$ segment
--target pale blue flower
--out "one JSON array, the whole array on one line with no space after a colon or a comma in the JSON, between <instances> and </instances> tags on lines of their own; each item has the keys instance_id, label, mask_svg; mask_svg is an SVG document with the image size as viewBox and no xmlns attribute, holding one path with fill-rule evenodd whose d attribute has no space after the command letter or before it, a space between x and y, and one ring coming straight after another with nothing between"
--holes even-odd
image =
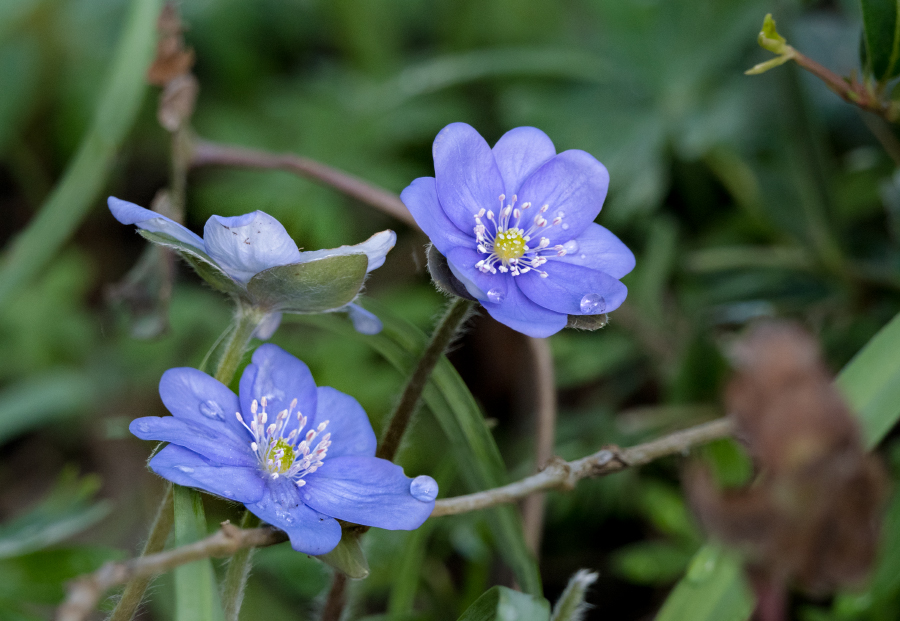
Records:
<instances>
[{"instance_id":1,"label":"pale blue flower","mask_svg":"<svg viewBox=\"0 0 900 621\"><path fill-rule=\"evenodd\" d=\"M599 315L620 307L628 291L619 280L634 268L634 254L611 232L594 222L606 197L609 179L606 167L585 151L571 150L557 154L552 141L538 129L523 126L507 132L492 149L475 130L464 122L446 126L433 141L435 177L418 178L404 190L400 197L439 252L446 257L451 272L496 320L532 337L546 337L566 327L569 315Z\"/></svg>"},{"instance_id":2,"label":"pale blue flower","mask_svg":"<svg viewBox=\"0 0 900 621\"><path fill-rule=\"evenodd\" d=\"M379 232L360 244L313 251L300 251L279 220L261 211L234 217L211 216L205 224L203 238L163 215L114 197L109 197L108 205L115 218L123 224L132 224L147 232L167 236L177 243L176 249L200 258L214 266L231 281L233 290L242 297L254 298L248 291L248 284L258 274L274 267L302 264L340 255L365 254L367 261L366 273L383 265L387 254L396 242L396 234L390 230ZM362 333L372 334L380 330L380 323L375 316L354 304L346 304L327 311L346 311ZM269 337L280 324L281 308L270 308L271 312L257 330L256 335L264 339Z\"/></svg>"},{"instance_id":3,"label":"pale blue flower","mask_svg":"<svg viewBox=\"0 0 900 621\"><path fill-rule=\"evenodd\" d=\"M340 520L392 530L415 530L431 515L438 488L431 476L406 477L401 467L375 456L376 438L365 412L355 399L330 387L317 387L306 364L273 344L259 346L240 379L240 397L209 375L192 368L169 369L160 380L160 397L173 416L138 418L129 427L139 438L170 443L150 460L150 469L176 484L197 488L243 504L264 521L287 532L294 550L313 555L328 553L341 539Z\"/></svg>"}]
</instances>

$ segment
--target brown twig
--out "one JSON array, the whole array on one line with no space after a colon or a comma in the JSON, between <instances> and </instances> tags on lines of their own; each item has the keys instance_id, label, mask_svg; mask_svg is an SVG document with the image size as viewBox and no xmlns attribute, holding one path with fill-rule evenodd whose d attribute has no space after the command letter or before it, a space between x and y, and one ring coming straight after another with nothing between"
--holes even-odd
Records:
<instances>
[{"instance_id":1,"label":"brown twig","mask_svg":"<svg viewBox=\"0 0 900 621\"><path fill-rule=\"evenodd\" d=\"M284 170L329 186L347 195L376 208L414 228L418 228L409 211L395 194L352 175L308 158L290 154L276 154L254 149L219 144L197 138L194 143L191 164L193 168L213 165Z\"/></svg>"},{"instance_id":2,"label":"brown twig","mask_svg":"<svg viewBox=\"0 0 900 621\"><path fill-rule=\"evenodd\" d=\"M570 462L559 460L553 461L541 472L517 482L495 489L437 501L431 517L459 514L517 501L537 492L553 489L573 489L578 480L608 475L629 467L644 465L659 458L684 452L695 446L728 436L733 432L733 426L730 420L724 418L683 430L649 442L624 449L613 446L607 447L587 457Z\"/></svg>"},{"instance_id":3,"label":"brown twig","mask_svg":"<svg viewBox=\"0 0 900 621\"><path fill-rule=\"evenodd\" d=\"M287 536L284 532L268 527L249 529L241 529L225 521L218 532L191 544L160 553L140 557L121 562L109 562L93 573L80 577L69 584L67 597L57 610L55 621L82 621L95 609L101 597L111 588L136 578L156 575L197 560L213 557L227 557L242 549L268 546L287 541Z\"/></svg>"},{"instance_id":4,"label":"brown twig","mask_svg":"<svg viewBox=\"0 0 900 621\"><path fill-rule=\"evenodd\" d=\"M643 465L662 457L682 453L696 446L731 435L734 429L730 420L723 418L677 432L656 440L624 449L613 446L607 447L592 455L570 462L557 459L539 473L512 484L495 489L438 501L430 517L458 514L520 500L532 494L553 489L572 489L580 479L607 475L631 467ZM217 533L186 546L121 562L110 562L94 572L69 583L67 598L57 611L55 621L81 621L87 617L107 590L136 578L152 576L203 558L230 556L243 549L274 545L288 540L286 533L270 527L242 529L225 522ZM342 608L344 588L333 585L332 591L340 595Z\"/></svg>"},{"instance_id":5,"label":"brown twig","mask_svg":"<svg viewBox=\"0 0 900 621\"><path fill-rule=\"evenodd\" d=\"M534 379L537 405L536 410L536 424L535 468L538 473L548 465L554 454L556 415L556 395L554 371L552 355L547 339L528 337L528 343L533 359ZM543 530L546 496L542 492L527 496L522 508L525 541L537 558L539 553Z\"/></svg>"}]
</instances>

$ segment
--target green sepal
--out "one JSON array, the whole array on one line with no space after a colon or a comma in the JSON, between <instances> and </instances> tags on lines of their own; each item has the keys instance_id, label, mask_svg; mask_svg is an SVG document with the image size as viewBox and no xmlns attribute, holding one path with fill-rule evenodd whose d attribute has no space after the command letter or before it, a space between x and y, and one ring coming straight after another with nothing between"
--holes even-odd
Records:
<instances>
[{"instance_id":1,"label":"green sepal","mask_svg":"<svg viewBox=\"0 0 900 621\"><path fill-rule=\"evenodd\" d=\"M758 37L758 42L760 46L769 51L776 54L784 54L787 50L789 46L786 45L786 39L777 32L776 25L771 13L765 16L763 25Z\"/></svg>"},{"instance_id":2,"label":"green sepal","mask_svg":"<svg viewBox=\"0 0 900 621\"><path fill-rule=\"evenodd\" d=\"M364 580L369 574L369 567L360 543L360 533L353 527L342 529L342 536L340 542L331 552L315 557L353 580Z\"/></svg>"},{"instance_id":3,"label":"green sepal","mask_svg":"<svg viewBox=\"0 0 900 621\"><path fill-rule=\"evenodd\" d=\"M194 268L198 275L215 289L225 293L234 294L246 298L247 296L246 290L223 271L218 266L209 255L198 249L176 239L170 235L138 229L139 234L152 243L169 248L175 251Z\"/></svg>"},{"instance_id":4,"label":"green sepal","mask_svg":"<svg viewBox=\"0 0 900 621\"><path fill-rule=\"evenodd\" d=\"M566 328L570 328L582 330L593 331L605 327L608 323L608 314L599 314L597 315L568 315L568 319Z\"/></svg>"},{"instance_id":5,"label":"green sepal","mask_svg":"<svg viewBox=\"0 0 900 621\"><path fill-rule=\"evenodd\" d=\"M434 284L439 291L449 297L461 297L473 301L477 301L474 297L470 295L463 284L452 273L450 269L446 258L432 245L428 245L426 253L427 259L427 268Z\"/></svg>"},{"instance_id":6,"label":"green sepal","mask_svg":"<svg viewBox=\"0 0 900 621\"><path fill-rule=\"evenodd\" d=\"M365 253L333 256L308 262L272 267L257 274L248 282L248 290L256 304L269 310L302 313L317 313L337 309L351 302L359 292L365 278L368 261Z\"/></svg>"},{"instance_id":7,"label":"green sepal","mask_svg":"<svg viewBox=\"0 0 900 621\"><path fill-rule=\"evenodd\" d=\"M548 621L550 617L550 604L545 598L530 595L500 586L495 586L484 593L459 617L458 621Z\"/></svg>"}]
</instances>

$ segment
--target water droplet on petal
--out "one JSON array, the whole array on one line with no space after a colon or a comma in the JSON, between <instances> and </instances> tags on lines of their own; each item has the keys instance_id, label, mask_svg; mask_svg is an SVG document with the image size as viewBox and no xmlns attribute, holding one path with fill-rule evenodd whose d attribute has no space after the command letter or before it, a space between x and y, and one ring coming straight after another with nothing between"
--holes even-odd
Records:
<instances>
[{"instance_id":1,"label":"water droplet on petal","mask_svg":"<svg viewBox=\"0 0 900 621\"><path fill-rule=\"evenodd\" d=\"M586 255L585 254L581 254L580 258L582 259L586 259Z\"/></svg>"},{"instance_id":2,"label":"water droplet on petal","mask_svg":"<svg viewBox=\"0 0 900 621\"><path fill-rule=\"evenodd\" d=\"M211 400L207 400L199 404L199 409L202 414L208 418L218 420L224 420L224 414L222 408L215 402Z\"/></svg>"},{"instance_id":3,"label":"water droplet on petal","mask_svg":"<svg viewBox=\"0 0 900 621\"><path fill-rule=\"evenodd\" d=\"M180 471L184 473L189 474L194 472L194 469L190 467L184 466L176 466L175 468Z\"/></svg>"},{"instance_id":4,"label":"water droplet on petal","mask_svg":"<svg viewBox=\"0 0 900 621\"><path fill-rule=\"evenodd\" d=\"M232 491L228 490L223 490L222 493L223 496L229 497L233 497L234 495L234 493Z\"/></svg>"},{"instance_id":5,"label":"water droplet on petal","mask_svg":"<svg viewBox=\"0 0 900 621\"><path fill-rule=\"evenodd\" d=\"M505 297L505 293L501 289L493 288L488 291L487 294L488 299L490 302L499 304L503 301Z\"/></svg>"},{"instance_id":6,"label":"water droplet on petal","mask_svg":"<svg viewBox=\"0 0 900 621\"><path fill-rule=\"evenodd\" d=\"M311 500L311 495L308 493L303 493L302 496L303 500L307 502Z\"/></svg>"},{"instance_id":7,"label":"water droplet on petal","mask_svg":"<svg viewBox=\"0 0 900 621\"><path fill-rule=\"evenodd\" d=\"M580 302L580 309L583 314L590 315L601 314L605 311L606 307L605 299L597 293L584 295Z\"/></svg>"},{"instance_id":8,"label":"water droplet on petal","mask_svg":"<svg viewBox=\"0 0 900 621\"><path fill-rule=\"evenodd\" d=\"M150 425L145 422L141 422L136 424L136 426L139 431L143 433L149 433L150 431Z\"/></svg>"},{"instance_id":9,"label":"water droplet on petal","mask_svg":"<svg viewBox=\"0 0 900 621\"><path fill-rule=\"evenodd\" d=\"M567 254L572 254L576 252L579 248L577 240L571 240L562 245ZM584 255L581 256L584 258Z\"/></svg>"},{"instance_id":10,"label":"water droplet on petal","mask_svg":"<svg viewBox=\"0 0 900 621\"><path fill-rule=\"evenodd\" d=\"M563 230L567 230L569 229L569 225L567 223L563 223L561 226Z\"/></svg>"},{"instance_id":11,"label":"water droplet on petal","mask_svg":"<svg viewBox=\"0 0 900 621\"><path fill-rule=\"evenodd\" d=\"M426 502L431 502L438 496L438 484L432 477L425 475L421 475L413 479L410 485L410 494L419 501Z\"/></svg>"}]
</instances>

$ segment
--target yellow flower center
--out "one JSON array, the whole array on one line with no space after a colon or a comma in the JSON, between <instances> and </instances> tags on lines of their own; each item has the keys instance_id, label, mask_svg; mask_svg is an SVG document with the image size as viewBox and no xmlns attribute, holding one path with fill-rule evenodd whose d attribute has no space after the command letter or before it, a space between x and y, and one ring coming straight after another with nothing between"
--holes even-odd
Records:
<instances>
[{"instance_id":1,"label":"yellow flower center","mask_svg":"<svg viewBox=\"0 0 900 621\"><path fill-rule=\"evenodd\" d=\"M266 456L267 461L270 459L275 462L275 468L278 473L283 473L288 471L294 463L294 449L284 438L280 438L268 452ZM284 451L279 460L278 455L279 451Z\"/></svg>"},{"instance_id":2,"label":"yellow flower center","mask_svg":"<svg viewBox=\"0 0 900 621\"><path fill-rule=\"evenodd\" d=\"M519 228L512 228L507 230L498 232L494 242L494 246L493 251L504 265L513 259L518 259L524 256L527 248L523 230Z\"/></svg>"}]
</instances>

